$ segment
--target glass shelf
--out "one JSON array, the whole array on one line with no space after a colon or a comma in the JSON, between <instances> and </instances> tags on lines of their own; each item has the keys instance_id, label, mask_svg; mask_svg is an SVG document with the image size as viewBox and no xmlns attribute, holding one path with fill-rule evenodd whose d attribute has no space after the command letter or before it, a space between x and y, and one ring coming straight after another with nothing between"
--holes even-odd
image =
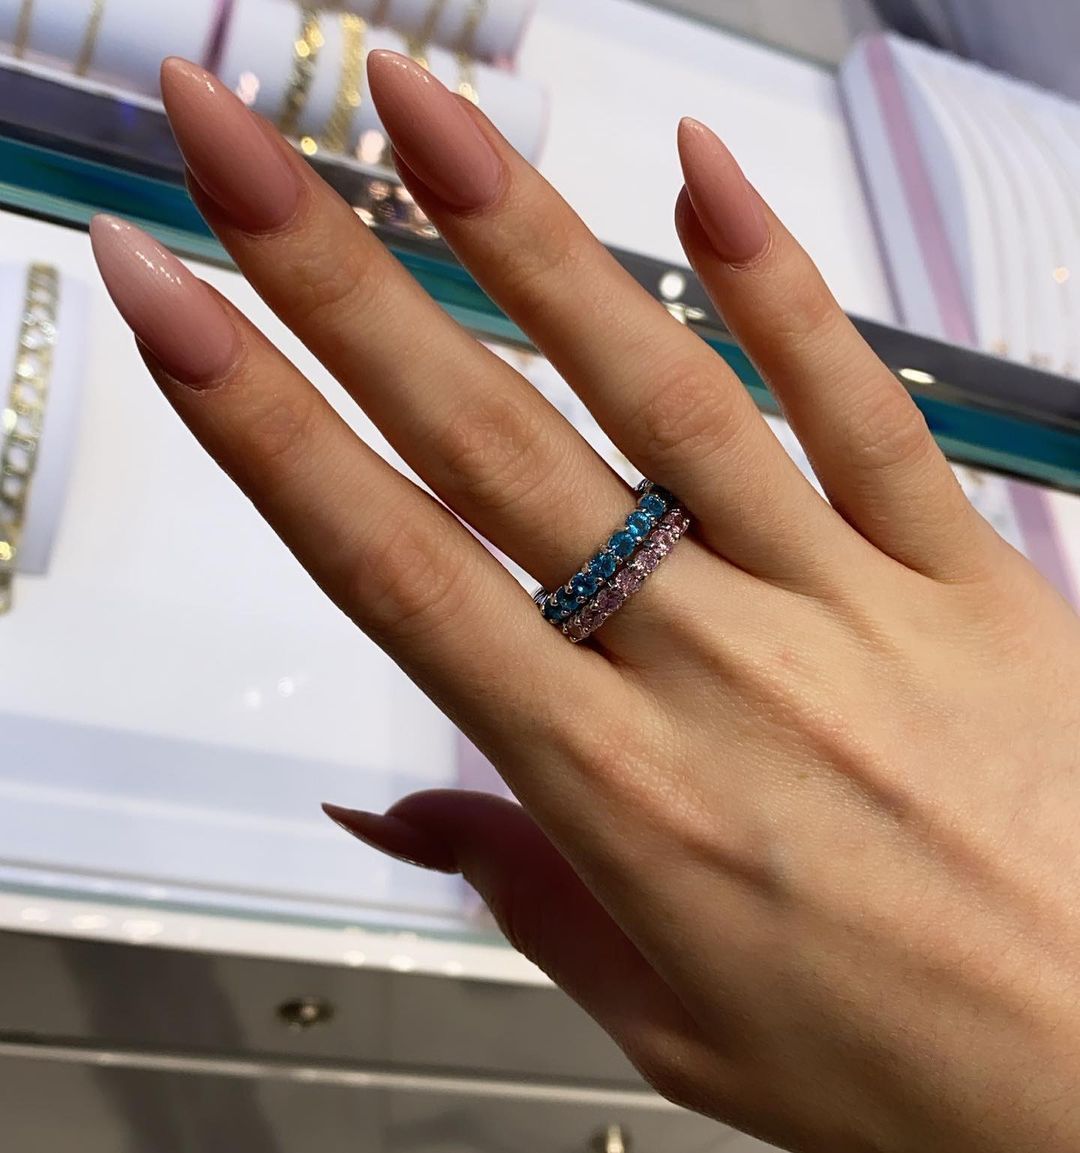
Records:
<instances>
[{"instance_id":1,"label":"glass shelf","mask_svg":"<svg viewBox=\"0 0 1080 1153\"><path fill-rule=\"evenodd\" d=\"M9 209L83 228L97 211L109 211L136 221L181 254L227 264L226 254L204 225L185 191L182 164L159 106L150 100L122 101L104 90L56 83L28 69L0 68L0 160L0 203ZM1070 491L1080 491L1080 384L1048 373L855 318L864 336L912 394L950 459ZM490 300L398 192L387 172L315 157L312 164L352 204L424 286L458 320L482 337L527 347L527 338ZM727 332L691 271L636 254L615 250L616 257L645 286L725 358L763 409L774 412L775 404L757 372Z\"/></svg>"}]
</instances>

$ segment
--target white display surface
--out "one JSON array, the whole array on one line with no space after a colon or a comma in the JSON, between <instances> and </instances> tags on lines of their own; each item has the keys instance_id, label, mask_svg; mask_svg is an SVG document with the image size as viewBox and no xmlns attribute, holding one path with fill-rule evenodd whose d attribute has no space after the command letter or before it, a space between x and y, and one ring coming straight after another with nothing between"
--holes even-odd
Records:
<instances>
[{"instance_id":1,"label":"white display surface","mask_svg":"<svg viewBox=\"0 0 1080 1153\"><path fill-rule=\"evenodd\" d=\"M62 276L57 317L57 342L53 350L46 414L16 562L17 574L45 574L64 512L71 471L76 452L87 332L87 288L83 282ZM0 265L0 364L9 380L15 361L21 317L25 307L27 264ZM0 402L0 408L6 403L6 395Z\"/></svg>"},{"instance_id":2,"label":"white display surface","mask_svg":"<svg viewBox=\"0 0 1080 1153\"><path fill-rule=\"evenodd\" d=\"M633 0L540 0L518 57L518 73L548 87L552 118L542 157L542 169L603 240L610 244L686 265L673 225L673 204L682 182L676 150L676 129L680 117L692 114L723 136L750 178L815 259L845 308L868 318L891 323L896 315L847 129L834 72Z\"/></svg>"},{"instance_id":3,"label":"white display surface","mask_svg":"<svg viewBox=\"0 0 1080 1153\"><path fill-rule=\"evenodd\" d=\"M0 859L174 883L189 882L337 905L338 917L366 903L450 914L460 906L460 882L392 863L335 830L317 808L322 800L380 808L412 789L456 782L456 731L411 683L329 603L180 424L149 379L133 341L99 283L85 233L4 214L0 230L10 260L47 260L60 266L64 278L92 284L79 444L60 532L46 577L20 576L15 610L0 622L0 725L10 743L0 769ZM206 277L242 305L339 404L340 391L235 274L207 269ZM373 445L383 443L350 403L342 409Z\"/></svg>"}]
</instances>

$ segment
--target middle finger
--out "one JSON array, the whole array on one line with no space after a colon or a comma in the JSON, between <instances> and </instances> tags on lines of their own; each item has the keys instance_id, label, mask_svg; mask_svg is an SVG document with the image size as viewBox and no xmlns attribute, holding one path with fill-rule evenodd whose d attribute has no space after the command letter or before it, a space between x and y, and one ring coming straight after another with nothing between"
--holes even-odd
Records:
<instances>
[{"instance_id":1,"label":"middle finger","mask_svg":"<svg viewBox=\"0 0 1080 1153\"><path fill-rule=\"evenodd\" d=\"M207 72L176 59L163 68L163 90L170 119L193 178L192 193L203 214L253 286L355 398L402 457L454 511L549 588L563 583L624 519L635 503L628 487L536 389L453 321L399 265L348 207L275 132L252 115ZM604 639L611 643L621 631L613 628ZM565 492L578 494L570 504Z\"/></svg>"}]
</instances>

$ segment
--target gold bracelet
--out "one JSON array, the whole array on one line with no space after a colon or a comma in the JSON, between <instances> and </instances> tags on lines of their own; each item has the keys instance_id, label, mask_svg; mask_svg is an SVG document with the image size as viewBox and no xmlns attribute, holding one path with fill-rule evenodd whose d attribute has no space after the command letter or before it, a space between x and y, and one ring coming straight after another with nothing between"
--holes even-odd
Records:
<instances>
[{"instance_id":1,"label":"gold bracelet","mask_svg":"<svg viewBox=\"0 0 1080 1153\"><path fill-rule=\"evenodd\" d=\"M315 76L319 53L325 42L321 28L319 9L304 5L301 9L301 32L299 38L294 42L293 65L278 124L282 133L287 136L295 136L299 128L302 115L307 103Z\"/></svg>"},{"instance_id":2,"label":"gold bracelet","mask_svg":"<svg viewBox=\"0 0 1080 1153\"><path fill-rule=\"evenodd\" d=\"M23 59L29 43L34 0L23 0L18 19L14 41L14 54L17 59Z\"/></svg>"},{"instance_id":3,"label":"gold bracelet","mask_svg":"<svg viewBox=\"0 0 1080 1153\"><path fill-rule=\"evenodd\" d=\"M78 76L85 76L89 71L95 52L104 12L105 0L92 0L91 9L82 45L74 66L74 73Z\"/></svg>"},{"instance_id":4,"label":"gold bracelet","mask_svg":"<svg viewBox=\"0 0 1080 1153\"><path fill-rule=\"evenodd\" d=\"M407 40L407 48L409 56L418 64L425 69L429 68L427 53L442 14L445 9L447 0L432 0L428 13L419 33Z\"/></svg>"},{"instance_id":5,"label":"gold bracelet","mask_svg":"<svg viewBox=\"0 0 1080 1153\"><path fill-rule=\"evenodd\" d=\"M459 77L458 92L461 96L479 106L479 94L477 89L474 57L476 36L487 11L487 0L473 0L472 6L467 14L458 46Z\"/></svg>"},{"instance_id":6,"label":"gold bracelet","mask_svg":"<svg viewBox=\"0 0 1080 1153\"><path fill-rule=\"evenodd\" d=\"M322 147L331 152L343 153L349 150L352 142L352 128L356 113L362 104L365 54L366 23L362 18L350 13L343 13L341 19L343 38L343 52L340 81L334 108L326 124L321 143Z\"/></svg>"},{"instance_id":7,"label":"gold bracelet","mask_svg":"<svg viewBox=\"0 0 1080 1153\"><path fill-rule=\"evenodd\" d=\"M0 615L11 611L15 565L42 434L53 361L59 293L59 273L53 265L33 264L28 271L25 302L7 407L0 411L0 572Z\"/></svg>"}]
</instances>

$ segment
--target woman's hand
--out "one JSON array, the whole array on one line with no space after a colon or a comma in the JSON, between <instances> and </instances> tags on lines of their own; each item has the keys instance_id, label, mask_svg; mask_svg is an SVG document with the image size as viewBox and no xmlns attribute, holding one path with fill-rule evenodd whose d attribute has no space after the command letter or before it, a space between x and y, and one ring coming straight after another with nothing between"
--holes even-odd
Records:
<instances>
[{"instance_id":1,"label":"woman's hand","mask_svg":"<svg viewBox=\"0 0 1080 1153\"><path fill-rule=\"evenodd\" d=\"M773 388L814 464L832 506L797 472L726 365L628 278L545 181L507 146L481 113L404 58L380 51L370 61L370 84L408 186L467 267L573 386L611 437L643 473L680 496L695 528L591 645L571 646L465 527L359 441L326 401L246 320L140 232L110 220L94 222L94 245L107 283L169 401L331 597L394 658L494 761L525 807L460 792L411 796L384 817L335 809L335 815L369 842L430 867L461 871L483 894L512 941L596 1017L664 1095L796 1150L1071 1152L1080 1147L1080 623L1071 610L970 508L908 395L851 328L806 255L758 198L716 137L689 121L678 134L686 182L676 213L686 251L725 318ZM551 588L565 580L633 507L629 490L532 387L451 321L278 136L195 66L172 60L163 69L165 98L200 208L251 283L325 364L446 506Z\"/></svg>"}]
</instances>

